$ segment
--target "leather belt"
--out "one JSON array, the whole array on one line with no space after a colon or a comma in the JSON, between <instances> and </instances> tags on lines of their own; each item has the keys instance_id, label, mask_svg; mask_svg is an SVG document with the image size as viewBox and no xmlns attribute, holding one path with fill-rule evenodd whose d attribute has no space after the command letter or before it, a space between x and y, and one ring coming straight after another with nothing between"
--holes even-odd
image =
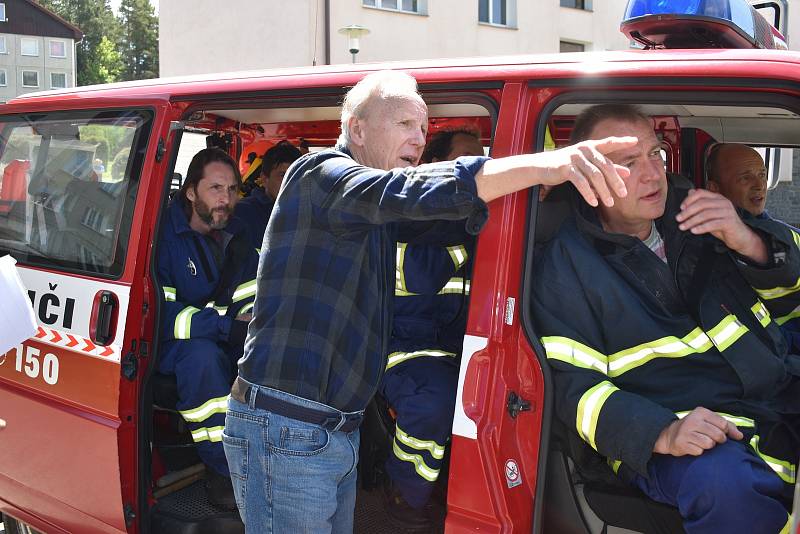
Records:
<instances>
[{"instance_id":1,"label":"leather belt","mask_svg":"<svg viewBox=\"0 0 800 534\"><path fill-rule=\"evenodd\" d=\"M231 397L244 404L250 405L251 395L256 395L254 404L256 408L262 409L282 416L317 425L330 431L340 431L348 433L358 428L363 419L363 413L358 412L347 414L341 412L327 411L299 405L267 395L237 376L231 391Z\"/></svg>"}]
</instances>

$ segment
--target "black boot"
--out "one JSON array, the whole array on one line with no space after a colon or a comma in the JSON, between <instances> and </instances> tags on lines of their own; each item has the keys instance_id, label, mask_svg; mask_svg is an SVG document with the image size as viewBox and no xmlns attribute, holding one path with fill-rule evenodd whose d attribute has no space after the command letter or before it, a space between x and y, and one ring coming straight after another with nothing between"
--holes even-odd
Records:
<instances>
[{"instance_id":1,"label":"black boot","mask_svg":"<svg viewBox=\"0 0 800 534\"><path fill-rule=\"evenodd\" d=\"M230 477L219 474L212 469L207 468L206 474L205 487L209 502L215 507L221 510L228 511L232 511L236 510L236 504L234 494Z\"/></svg>"},{"instance_id":2,"label":"black boot","mask_svg":"<svg viewBox=\"0 0 800 534\"><path fill-rule=\"evenodd\" d=\"M426 507L419 508L415 508L408 504L400 492L389 481L384 487L384 506L387 513L397 526L408 532L419 533L428 533L433 532L433 525L427 512Z\"/></svg>"}]
</instances>

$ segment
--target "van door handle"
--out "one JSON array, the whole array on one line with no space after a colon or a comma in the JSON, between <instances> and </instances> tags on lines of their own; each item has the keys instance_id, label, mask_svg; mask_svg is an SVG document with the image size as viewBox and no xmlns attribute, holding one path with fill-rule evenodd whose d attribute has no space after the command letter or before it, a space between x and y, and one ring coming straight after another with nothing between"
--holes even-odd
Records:
<instances>
[{"instance_id":1,"label":"van door handle","mask_svg":"<svg viewBox=\"0 0 800 534\"><path fill-rule=\"evenodd\" d=\"M93 303L90 324L90 337L92 341L99 345L105 346L115 338L115 334L118 315L118 301L116 295L110 291L104 290L96 293Z\"/></svg>"}]
</instances>

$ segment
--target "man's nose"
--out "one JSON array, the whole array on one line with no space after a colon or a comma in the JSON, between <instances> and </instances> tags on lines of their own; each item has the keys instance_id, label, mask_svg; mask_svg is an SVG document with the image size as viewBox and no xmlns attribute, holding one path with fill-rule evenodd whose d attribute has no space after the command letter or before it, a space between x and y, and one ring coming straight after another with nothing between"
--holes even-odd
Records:
<instances>
[{"instance_id":1,"label":"man's nose","mask_svg":"<svg viewBox=\"0 0 800 534\"><path fill-rule=\"evenodd\" d=\"M646 167L646 171L643 175L641 179L648 182L651 181L659 180L665 172L663 164L659 161L650 161Z\"/></svg>"},{"instance_id":2,"label":"man's nose","mask_svg":"<svg viewBox=\"0 0 800 534\"><path fill-rule=\"evenodd\" d=\"M416 134L413 139L412 141L414 145L420 146L424 146L426 142L426 136L424 132L420 129L421 130L417 130Z\"/></svg>"}]
</instances>

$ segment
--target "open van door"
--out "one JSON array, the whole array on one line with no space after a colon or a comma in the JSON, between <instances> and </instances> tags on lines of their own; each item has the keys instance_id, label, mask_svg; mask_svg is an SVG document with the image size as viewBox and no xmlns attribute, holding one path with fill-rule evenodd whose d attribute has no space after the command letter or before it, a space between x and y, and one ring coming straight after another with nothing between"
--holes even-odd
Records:
<instances>
[{"instance_id":1,"label":"open van door","mask_svg":"<svg viewBox=\"0 0 800 534\"><path fill-rule=\"evenodd\" d=\"M0 358L0 417L6 424L0 428L0 509L8 525L22 523L46 532L136 532L137 488L137 368L149 345L143 332L150 315L144 273L157 203L145 202L161 184L162 130L167 131L169 105L163 99L85 99L79 103L61 96L45 102L37 98L35 113L24 97L4 107L0 120L0 191L15 191L0 213L0 255L12 254L37 316L38 333ZM57 109L69 102L69 112Z\"/></svg>"}]
</instances>

